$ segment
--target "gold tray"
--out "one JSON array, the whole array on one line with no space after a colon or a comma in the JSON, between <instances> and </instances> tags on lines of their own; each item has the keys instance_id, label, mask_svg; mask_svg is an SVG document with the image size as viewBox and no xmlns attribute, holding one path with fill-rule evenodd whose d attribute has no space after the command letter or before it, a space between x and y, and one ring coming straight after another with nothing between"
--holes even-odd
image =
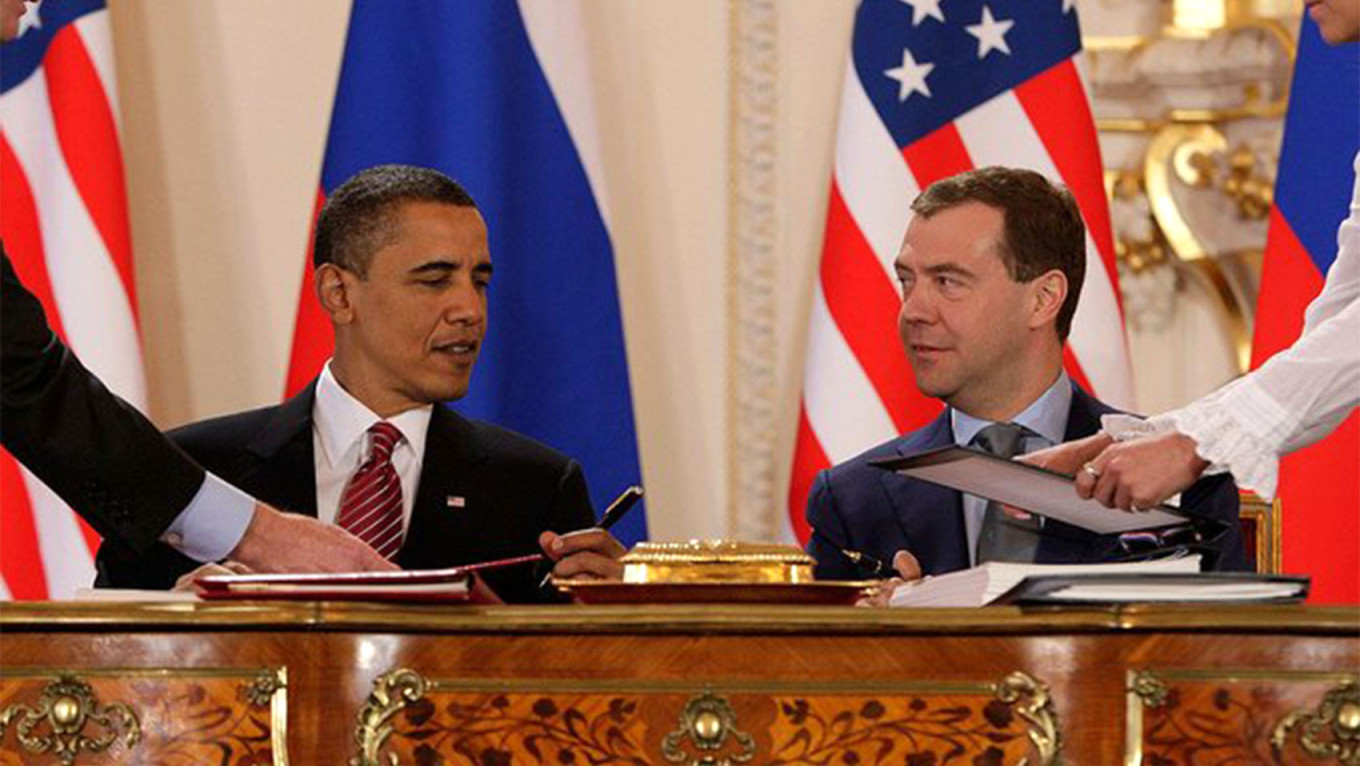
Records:
<instances>
[{"instance_id":1,"label":"gold tray","mask_svg":"<svg viewBox=\"0 0 1360 766\"><path fill-rule=\"evenodd\" d=\"M851 605L871 590L876 583L837 581L794 583L677 582L673 583L634 583L612 580L554 580L553 584L583 604L759 604L828 605Z\"/></svg>"}]
</instances>

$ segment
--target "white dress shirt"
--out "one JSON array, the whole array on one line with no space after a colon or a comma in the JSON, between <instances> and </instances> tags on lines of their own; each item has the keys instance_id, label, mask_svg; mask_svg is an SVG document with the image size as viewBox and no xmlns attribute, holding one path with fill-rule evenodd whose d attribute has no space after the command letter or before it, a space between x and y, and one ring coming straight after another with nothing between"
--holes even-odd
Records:
<instances>
[{"instance_id":1,"label":"white dress shirt","mask_svg":"<svg viewBox=\"0 0 1360 766\"><path fill-rule=\"evenodd\" d=\"M1209 472L1232 471L1237 483L1270 500L1276 491L1279 457L1313 443L1331 433L1360 403L1360 274L1360 153L1353 162L1357 175L1349 216L1338 229L1338 251L1321 293L1307 308L1304 331L1293 345L1272 357L1261 367L1181 409L1156 416L1145 424L1107 415L1103 430L1120 439L1149 432L1178 431L1196 440L1200 457L1212 464Z\"/></svg>"},{"instance_id":2,"label":"white dress shirt","mask_svg":"<svg viewBox=\"0 0 1360 766\"><path fill-rule=\"evenodd\" d=\"M343 388L332 375L329 360L317 381L313 411L313 436L318 518L324 522L335 523L345 488L355 472L369 457L372 443L367 430L382 419ZM402 438L394 448L391 459L400 479L402 490L403 530L409 529L433 405L425 405L385 419L402 433Z\"/></svg>"}]
</instances>

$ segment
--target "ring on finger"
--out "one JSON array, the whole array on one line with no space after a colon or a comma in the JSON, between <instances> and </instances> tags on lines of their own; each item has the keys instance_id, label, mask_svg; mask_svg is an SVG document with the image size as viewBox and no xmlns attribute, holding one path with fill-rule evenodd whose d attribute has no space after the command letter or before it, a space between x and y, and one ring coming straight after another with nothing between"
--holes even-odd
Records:
<instances>
[{"instance_id":1,"label":"ring on finger","mask_svg":"<svg viewBox=\"0 0 1360 766\"><path fill-rule=\"evenodd\" d=\"M1081 470L1093 479L1099 479L1101 475L1100 471L1094 467L1093 463L1086 463Z\"/></svg>"}]
</instances>

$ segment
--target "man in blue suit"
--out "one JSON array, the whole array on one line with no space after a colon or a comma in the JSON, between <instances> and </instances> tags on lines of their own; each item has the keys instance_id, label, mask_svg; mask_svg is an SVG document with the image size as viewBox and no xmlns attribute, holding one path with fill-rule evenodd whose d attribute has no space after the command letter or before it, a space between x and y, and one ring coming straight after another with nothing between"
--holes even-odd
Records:
<instances>
[{"instance_id":1,"label":"man in blue suit","mask_svg":"<svg viewBox=\"0 0 1360 766\"><path fill-rule=\"evenodd\" d=\"M814 531L808 546L822 579L859 579L871 574L850 560L844 551L863 553L894 565L903 577L939 574L995 560L1067 563L1107 561L1129 555L1129 545L1117 535L1098 535L1052 520L1011 518L986 500L873 467L869 461L955 444L974 446L1009 457L1096 432L1101 415L1115 412L1070 381L1063 369L1063 345L1071 327L1085 271L1085 229L1072 195L1032 171L993 167L968 172L934 183L911 204L914 214L895 265L904 298L897 324L920 391L947 403L946 411L930 425L878 446L817 476L808 499L807 518ZM1199 482L1183 495L1182 507L1193 515L1218 521L1205 543L1217 568L1245 569L1236 488L1228 475Z\"/></svg>"}]
</instances>

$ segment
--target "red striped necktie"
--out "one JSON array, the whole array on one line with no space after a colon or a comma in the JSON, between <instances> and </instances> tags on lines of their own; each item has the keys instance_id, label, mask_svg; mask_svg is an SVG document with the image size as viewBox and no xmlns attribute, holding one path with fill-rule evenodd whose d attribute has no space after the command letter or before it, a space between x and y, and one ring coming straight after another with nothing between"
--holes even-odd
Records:
<instances>
[{"instance_id":1,"label":"red striped necktie","mask_svg":"<svg viewBox=\"0 0 1360 766\"><path fill-rule=\"evenodd\" d=\"M400 549L403 538L402 488L399 477L391 461L391 453L403 436L396 427L386 422L378 422L368 430L371 438L371 451L369 459L352 476L341 500L337 524L368 544L388 560L392 559Z\"/></svg>"}]
</instances>

